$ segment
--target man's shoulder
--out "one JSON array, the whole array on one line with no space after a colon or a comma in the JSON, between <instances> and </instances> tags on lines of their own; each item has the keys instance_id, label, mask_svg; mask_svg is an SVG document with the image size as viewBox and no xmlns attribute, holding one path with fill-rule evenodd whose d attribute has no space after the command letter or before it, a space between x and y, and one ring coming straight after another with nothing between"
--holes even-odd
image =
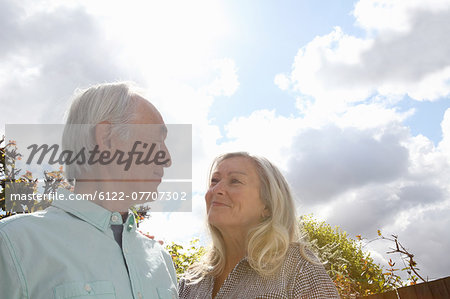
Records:
<instances>
[{"instance_id":1,"label":"man's shoulder","mask_svg":"<svg viewBox=\"0 0 450 299\"><path fill-rule=\"evenodd\" d=\"M142 241L152 245L152 246L156 246L160 248L163 248L163 241L155 240L155 238L154 236L149 234L150 233L145 233L142 231L138 229L136 230L138 237L138 238L142 239Z\"/></svg>"},{"instance_id":2,"label":"man's shoulder","mask_svg":"<svg viewBox=\"0 0 450 299\"><path fill-rule=\"evenodd\" d=\"M165 248L163 242L158 240L158 241L154 239L154 237L144 233L140 231L137 231L137 235L136 239L140 241L142 246L147 253L152 255L155 256L159 255L162 256L165 263L172 263L172 258L171 256Z\"/></svg>"},{"instance_id":3,"label":"man's shoulder","mask_svg":"<svg viewBox=\"0 0 450 299\"><path fill-rule=\"evenodd\" d=\"M53 218L58 218L59 213L58 209L52 207L48 207L47 209L31 213L17 214L0 220L0 231L11 233L19 233L26 230L30 228L36 229L41 223L51 222Z\"/></svg>"},{"instance_id":4,"label":"man's shoulder","mask_svg":"<svg viewBox=\"0 0 450 299\"><path fill-rule=\"evenodd\" d=\"M136 239L140 241L145 248L151 250L156 251L160 251L165 252L165 250L163 246L160 241L156 241L153 236L151 236L148 234L144 233L141 231L137 230L136 233Z\"/></svg>"},{"instance_id":5,"label":"man's shoulder","mask_svg":"<svg viewBox=\"0 0 450 299\"><path fill-rule=\"evenodd\" d=\"M0 220L0 229L3 229L17 226L18 225L32 223L38 218L39 218L43 217L46 213L45 209L44 211L39 211L31 213L26 213L16 214Z\"/></svg>"}]
</instances>

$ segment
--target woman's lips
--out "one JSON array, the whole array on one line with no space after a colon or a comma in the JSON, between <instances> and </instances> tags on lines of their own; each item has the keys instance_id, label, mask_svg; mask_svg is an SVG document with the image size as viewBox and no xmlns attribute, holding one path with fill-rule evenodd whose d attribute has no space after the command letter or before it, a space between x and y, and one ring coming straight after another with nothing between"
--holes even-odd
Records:
<instances>
[{"instance_id":1,"label":"woman's lips","mask_svg":"<svg viewBox=\"0 0 450 299\"><path fill-rule=\"evenodd\" d=\"M226 204L221 202L214 201L210 204L213 206L224 207L230 207L230 206Z\"/></svg>"}]
</instances>

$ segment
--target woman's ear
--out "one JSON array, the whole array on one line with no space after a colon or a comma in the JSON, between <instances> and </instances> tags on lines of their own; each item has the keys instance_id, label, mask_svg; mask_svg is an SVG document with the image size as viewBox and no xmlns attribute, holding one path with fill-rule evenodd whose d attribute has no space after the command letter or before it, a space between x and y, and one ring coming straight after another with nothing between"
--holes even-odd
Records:
<instances>
[{"instance_id":1,"label":"woman's ear","mask_svg":"<svg viewBox=\"0 0 450 299\"><path fill-rule=\"evenodd\" d=\"M107 121L104 121L96 125L95 130L95 137L96 143L99 147L100 151L105 150L110 150L111 148L111 123Z\"/></svg>"},{"instance_id":2,"label":"woman's ear","mask_svg":"<svg viewBox=\"0 0 450 299\"><path fill-rule=\"evenodd\" d=\"M268 207L265 207L262 213L262 218L265 219L270 217L271 215L270 211Z\"/></svg>"}]
</instances>

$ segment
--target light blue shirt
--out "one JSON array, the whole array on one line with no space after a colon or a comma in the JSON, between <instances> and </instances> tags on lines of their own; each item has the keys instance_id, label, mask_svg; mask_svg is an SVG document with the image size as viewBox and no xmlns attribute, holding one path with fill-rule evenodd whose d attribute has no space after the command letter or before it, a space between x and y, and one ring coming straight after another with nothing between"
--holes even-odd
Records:
<instances>
[{"instance_id":1,"label":"light blue shirt","mask_svg":"<svg viewBox=\"0 0 450 299\"><path fill-rule=\"evenodd\" d=\"M119 213L109 211L89 201L53 201L52 206L43 211L30 214L12 216L0 221L0 298L11 299L21 298L44 299L80 299L84 298L121 299L130 299L177 298L177 282L175 270L170 255L164 251L159 243L144 236L137 231L134 215L130 213L124 224ZM123 224L122 248L115 242L111 224Z\"/></svg>"}]
</instances>

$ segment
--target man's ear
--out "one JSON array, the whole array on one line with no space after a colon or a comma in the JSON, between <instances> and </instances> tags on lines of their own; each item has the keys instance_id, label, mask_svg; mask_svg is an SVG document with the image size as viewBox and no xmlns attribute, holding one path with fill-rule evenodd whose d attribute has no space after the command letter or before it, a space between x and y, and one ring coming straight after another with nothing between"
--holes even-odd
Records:
<instances>
[{"instance_id":1,"label":"man's ear","mask_svg":"<svg viewBox=\"0 0 450 299\"><path fill-rule=\"evenodd\" d=\"M103 121L95 126L95 137L96 143L99 147L100 151L105 150L110 150L111 148L111 123L107 121Z\"/></svg>"}]
</instances>

